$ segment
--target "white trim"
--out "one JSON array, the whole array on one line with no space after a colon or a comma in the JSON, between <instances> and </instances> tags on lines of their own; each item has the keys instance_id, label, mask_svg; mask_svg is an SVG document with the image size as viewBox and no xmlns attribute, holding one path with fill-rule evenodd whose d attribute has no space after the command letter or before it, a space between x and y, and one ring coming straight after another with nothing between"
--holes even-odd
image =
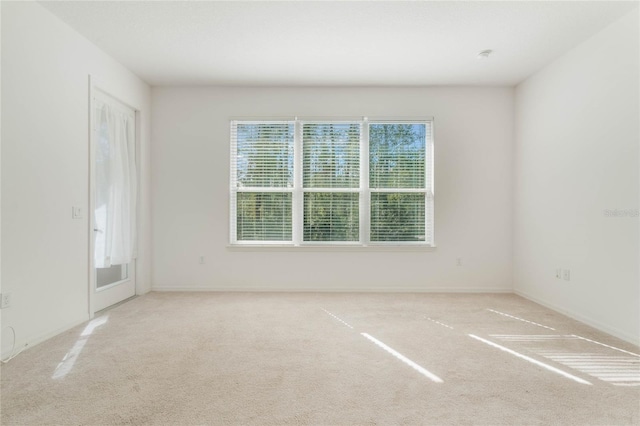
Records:
<instances>
[{"instance_id":1,"label":"white trim","mask_svg":"<svg viewBox=\"0 0 640 426\"><path fill-rule=\"evenodd\" d=\"M90 74L88 77L88 107L89 111L88 142L88 203L86 210L88 217L88 245L87 249L88 271L88 291L87 306L89 319L93 319L95 312L95 303L94 290L96 287L95 260L94 256L95 234L95 227L93 210L95 203L94 189L95 187L94 166L95 162L94 136L95 124L95 114L93 102L95 79Z\"/></svg>"},{"instance_id":2,"label":"white trim","mask_svg":"<svg viewBox=\"0 0 640 426\"><path fill-rule=\"evenodd\" d=\"M290 122L294 121L315 122L325 122L329 121L334 122L349 122L362 121L366 119L366 117L358 116L232 116L228 118L231 121L240 121L252 124L258 124L265 121L274 122Z\"/></svg>"},{"instance_id":3,"label":"white trim","mask_svg":"<svg viewBox=\"0 0 640 426\"><path fill-rule=\"evenodd\" d=\"M303 242L298 245L291 243L261 241L259 245L252 242L238 242L232 245L225 246L228 251L267 251L294 252L302 250L312 252L343 252L364 252L369 251L386 252L409 251L414 251L433 252L437 251L437 247L428 245L423 243L409 242L404 244L390 243L370 243L367 245L363 245L358 242L342 241L335 241L322 243L316 242Z\"/></svg>"},{"instance_id":4,"label":"white trim","mask_svg":"<svg viewBox=\"0 0 640 426\"><path fill-rule=\"evenodd\" d=\"M448 294L512 294L512 290L503 288L488 288L484 289L472 288L461 288L439 287L428 288L412 287L370 287L364 288L342 287L325 287L321 286L317 287L300 288L294 287L271 287L261 286L253 284L248 286L203 287L177 286L152 286L151 291L162 292L236 292L240 293L251 292L267 293L272 292L305 293L392 293L404 293L429 294L433 293Z\"/></svg>"},{"instance_id":5,"label":"white trim","mask_svg":"<svg viewBox=\"0 0 640 426\"><path fill-rule=\"evenodd\" d=\"M237 229L237 163L235 160L237 156L237 131L235 123L235 120L231 120L229 124L229 137L230 143L229 160L230 164L229 199L229 218L228 223L230 224L229 233L229 244L235 244L237 237L236 231Z\"/></svg>"},{"instance_id":6,"label":"white trim","mask_svg":"<svg viewBox=\"0 0 640 426\"><path fill-rule=\"evenodd\" d=\"M431 118L430 137L426 142L425 153L425 157L426 165L430 167L425 170L425 225L425 238L429 241L429 220L431 225L431 236L430 243L435 246L436 245L435 228L435 143L435 123L433 118Z\"/></svg>"},{"instance_id":7,"label":"white trim","mask_svg":"<svg viewBox=\"0 0 640 426\"><path fill-rule=\"evenodd\" d=\"M600 331L611 335L634 345L640 346L640 336L635 336L631 334L614 327L609 326L589 317L561 307L554 303L551 303L545 300L531 295L523 291L514 289L513 293L528 300L539 304L559 313L592 327Z\"/></svg>"},{"instance_id":8,"label":"white trim","mask_svg":"<svg viewBox=\"0 0 640 426\"><path fill-rule=\"evenodd\" d=\"M96 288L96 293L101 293L99 292L104 291L117 286L126 282L130 280L129 273L128 268L129 270L129 264L125 265L121 265L127 267L127 277L124 278L120 280L101 287Z\"/></svg>"},{"instance_id":9,"label":"white trim","mask_svg":"<svg viewBox=\"0 0 640 426\"><path fill-rule=\"evenodd\" d=\"M372 121L379 122L383 124L390 123L397 123L423 121L434 121L434 116L401 116L397 117L391 116L229 116L228 121L242 121L256 124L264 121L283 122L297 121L312 122L363 122Z\"/></svg>"},{"instance_id":10,"label":"white trim","mask_svg":"<svg viewBox=\"0 0 640 426\"><path fill-rule=\"evenodd\" d=\"M303 219L304 215L303 171L303 159L304 155L303 138L303 122L297 119L294 122L294 178L293 182L294 186L292 198L292 243L297 246L303 241L304 229Z\"/></svg>"},{"instance_id":11,"label":"white trim","mask_svg":"<svg viewBox=\"0 0 640 426\"><path fill-rule=\"evenodd\" d=\"M422 122L422 121L429 122L434 122L434 116L403 116L399 117L387 116L367 116L369 117L364 117L364 121L373 122L381 124L407 123Z\"/></svg>"},{"instance_id":12,"label":"white trim","mask_svg":"<svg viewBox=\"0 0 640 426\"><path fill-rule=\"evenodd\" d=\"M369 191L371 193L421 193L426 195L430 191L423 188L370 188Z\"/></svg>"},{"instance_id":13,"label":"white trim","mask_svg":"<svg viewBox=\"0 0 640 426\"><path fill-rule=\"evenodd\" d=\"M360 189L358 188L317 188L313 187L315 188L304 188L303 187L302 192L307 193L360 193Z\"/></svg>"},{"instance_id":14,"label":"white trim","mask_svg":"<svg viewBox=\"0 0 640 426\"><path fill-rule=\"evenodd\" d=\"M365 119L361 125L360 154L360 169L361 173L360 184L360 208L359 212L360 216L360 241L363 245L367 245L370 241L370 190L369 183L370 173L369 160L369 130L368 119Z\"/></svg>"},{"instance_id":15,"label":"white trim","mask_svg":"<svg viewBox=\"0 0 640 426\"><path fill-rule=\"evenodd\" d=\"M296 247L293 243L289 241L284 241L276 240L274 241L264 240L257 244L253 241L236 241L235 243L227 245L227 247L231 248L256 246L273 247Z\"/></svg>"},{"instance_id":16,"label":"white trim","mask_svg":"<svg viewBox=\"0 0 640 426\"><path fill-rule=\"evenodd\" d=\"M290 116L263 117L237 117L233 116L235 117L230 117L227 119L231 122L235 122L240 121L247 124L260 124L266 121L274 123L285 124L296 120L296 117Z\"/></svg>"}]
</instances>

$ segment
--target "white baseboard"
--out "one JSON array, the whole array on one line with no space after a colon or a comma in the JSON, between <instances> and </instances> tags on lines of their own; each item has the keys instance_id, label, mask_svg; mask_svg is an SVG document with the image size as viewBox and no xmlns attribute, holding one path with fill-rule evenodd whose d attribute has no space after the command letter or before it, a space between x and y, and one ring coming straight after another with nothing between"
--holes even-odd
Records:
<instances>
[{"instance_id":1,"label":"white baseboard","mask_svg":"<svg viewBox=\"0 0 640 426\"><path fill-rule=\"evenodd\" d=\"M574 319L601 331L640 347L640 336L635 336L619 329L609 326L591 318L578 313L574 311L563 308L555 304L531 295L525 292L518 290L514 290L514 293L524 298L534 302Z\"/></svg>"},{"instance_id":2,"label":"white baseboard","mask_svg":"<svg viewBox=\"0 0 640 426\"><path fill-rule=\"evenodd\" d=\"M16 337L15 348L3 351L0 356L4 360L11 356L14 353L18 353L21 349L25 350L37 345L49 339L67 331L89 320L88 314L85 318L74 321L54 330L42 334L34 337L21 338L18 334Z\"/></svg>"},{"instance_id":3,"label":"white baseboard","mask_svg":"<svg viewBox=\"0 0 640 426\"><path fill-rule=\"evenodd\" d=\"M171 286L153 286L151 291L160 292L289 292L308 293L312 292L317 293L477 293L481 294L488 293L513 293L512 289L498 288L462 288L440 287L423 288L415 287L383 287L361 288L329 287L312 287L308 288L288 287L267 287L262 286L232 287L193 287Z\"/></svg>"}]
</instances>

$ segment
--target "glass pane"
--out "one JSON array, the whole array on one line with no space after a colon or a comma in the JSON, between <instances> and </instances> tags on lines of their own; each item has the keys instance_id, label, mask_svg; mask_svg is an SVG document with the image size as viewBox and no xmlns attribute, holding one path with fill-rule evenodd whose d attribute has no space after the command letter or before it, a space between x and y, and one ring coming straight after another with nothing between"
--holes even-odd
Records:
<instances>
[{"instance_id":1,"label":"glass pane","mask_svg":"<svg viewBox=\"0 0 640 426\"><path fill-rule=\"evenodd\" d=\"M359 241L359 193L304 193L304 241Z\"/></svg>"},{"instance_id":2,"label":"glass pane","mask_svg":"<svg viewBox=\"0 0 640 426\"><path fill-rule=\"evenodd\" d=\"M371 228L370 241L416 241L425 242L425 193L397 193L387 192L385 193L371 193Z\"/></svg>"},{"instance_id":3,"label":"glass pane","mask_svg":"<svg viewBox=\"0 0 640 426\"><path fill-rule=\"evenodd\" d=\"M237 157L236 161L237 169L237 187L291 187L293 183L293 167L294 123L273 123L254 123L237 124Z\"/></svg>"},{"instance_id":4,"label":"glass pane","mask_svg":"<svg viewBox=\"0 0 640 426\"><path fill-rule=\"evenodd\" d=\"M237 197L237 241L291 241L292 237L292 193L261 192L238 192Z\"/></svg>"},{"instance_id":5,"label":"glass pane","mask_svg":"<svg viewBox=\"0 0 640 426\"><path fill-rule=\"evenodd\" d=\"M425 162L426 124L370 124L369 130L370 188L425 188Z\"/></svg>"},{"instance_id":6,"label":"glass pane","mask_svg":"<svg viewBox=\"0 0 640 426\"><path fill-rule=\"evenodd\" d=\"M96 285L98 289L105 286L124 280L128 278L128 265L114 265L104 268L96 268Z\"/></svg>"},{"instance_id":7,"label":"glass pane","mask_svg":"<svg viewBox=\"0 0 640 426\"><path fill-rule=\"evenodd\" d=\"M303 128L303 187L308 188L354 188L359 187L359 163L360 125L356 123L304 123Z\"/></svg>"}]
</instances>

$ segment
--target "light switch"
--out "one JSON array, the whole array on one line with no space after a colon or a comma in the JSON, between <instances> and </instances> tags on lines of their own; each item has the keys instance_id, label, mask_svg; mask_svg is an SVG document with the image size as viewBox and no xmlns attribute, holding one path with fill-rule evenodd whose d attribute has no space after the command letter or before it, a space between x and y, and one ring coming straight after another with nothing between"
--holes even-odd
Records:
<instances>
[{"instance_id":1,"label":"light switch","mask_svg":"<svg viewBox=\"0 0 640 426\"><path fill-rule=\"evenodd\" d=\"M82 219L83 215L83 212L82 207L77 206L73 206L72 209L72 218L75 219Z\"/></svg>"}]
</instances>

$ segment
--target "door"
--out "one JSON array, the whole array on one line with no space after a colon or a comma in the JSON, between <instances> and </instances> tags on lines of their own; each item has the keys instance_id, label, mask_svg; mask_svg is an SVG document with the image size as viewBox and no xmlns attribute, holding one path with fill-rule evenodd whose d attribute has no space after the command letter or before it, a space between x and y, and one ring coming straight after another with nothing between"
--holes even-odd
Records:
<instances>
[{"instance_id":1,"label":"door","mask_svg":"<svg viewBox=\"0 0 640 426\"><path fill-rule=\"evenodd\" d=\"M133 109L97 88L93 88L91 99L91 120L92 124L91 137L91 226L92 230L91 249L90 303L91 314L120 302L135 295L135 258L137 189L136 146L136 117Z\"/></svg>"}]
</instances>

